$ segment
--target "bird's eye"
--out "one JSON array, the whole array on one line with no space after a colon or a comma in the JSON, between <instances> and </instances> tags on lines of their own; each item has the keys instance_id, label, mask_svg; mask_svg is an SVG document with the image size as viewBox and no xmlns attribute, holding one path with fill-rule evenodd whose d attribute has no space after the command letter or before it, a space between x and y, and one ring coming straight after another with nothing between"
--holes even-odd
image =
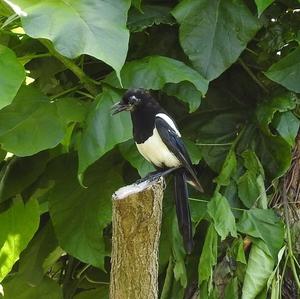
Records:
<instances>
[{"instance_id":1,"label":"bird's eye","mask_svg":"<svg viewBox=\"0 0 300 299\"><path fill-rule=\"evenodd\" d=\"M138 97L132 96L129 98L129 104L134 105L138 104L140 101L140 99L136 98Z\"/></svg>"}]
</instances>

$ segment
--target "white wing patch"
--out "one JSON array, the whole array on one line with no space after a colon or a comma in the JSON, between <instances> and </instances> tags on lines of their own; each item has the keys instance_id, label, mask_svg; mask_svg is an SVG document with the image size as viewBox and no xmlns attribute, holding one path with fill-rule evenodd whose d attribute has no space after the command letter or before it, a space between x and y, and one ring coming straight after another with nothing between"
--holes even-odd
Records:
<instances>
[{"instance_id":1,"label":"white wing patch","mask_svg":"<svg viewBox=\"0 0 300 299\"><path fill-rule=\"evenodd\" d=\"M162 119L167 122L167 123L175 132L180 138L181 136L181 135L176 126L173 120L167 115L163 113L159 113L155 115L157 116L155 117L158 117Z\"/></svg>"},{"instance_id":2,"label":"white wing patch","mask_svg":"<svg viewBox=\"0 0 300 299\"><path fill-rule=\"evenodd\" d=\"M156 128L154 128L153 133L153 135L147 139L144 143L139 144L135 143L139 151L144 158L153 164L158 167L162 167L166 166L171 168L172 167L176 167L180 165L181 165L180 161L176 158L174 154L169 150L162 140Z\"/></svg>"}]
</instances>

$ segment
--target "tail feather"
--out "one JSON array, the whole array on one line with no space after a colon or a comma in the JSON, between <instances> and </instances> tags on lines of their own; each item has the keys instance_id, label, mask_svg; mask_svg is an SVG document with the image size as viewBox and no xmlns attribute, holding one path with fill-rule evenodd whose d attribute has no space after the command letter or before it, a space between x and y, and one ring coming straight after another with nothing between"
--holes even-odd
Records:
<instances>
[{"instance_id":1,"label":"tail feather","mask_svg":"<svg viewBox=\"0 0 300 299\"><path fill-rule=\"evenodd\" d=\"M180 170L175 172L174 176L175 182L175 202L177 218L178 222L179 230L183 238L183 241L186 252L189 254L192 252L193 246L192 224L189 206L188 196L188 192L186 179L186 175L184 170Z\"/></svg>"}]
</instances>

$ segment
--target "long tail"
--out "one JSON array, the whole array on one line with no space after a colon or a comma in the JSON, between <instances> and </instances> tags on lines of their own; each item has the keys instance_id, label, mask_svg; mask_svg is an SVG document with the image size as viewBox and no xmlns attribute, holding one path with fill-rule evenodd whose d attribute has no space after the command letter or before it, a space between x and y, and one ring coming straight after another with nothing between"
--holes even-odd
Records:
<instances>
[{"instance_id":1,"label":"long tail","mask_svg":"<svg viewBox=\"0 0 300 299\"><path fill-rule=\"evenodd\" d=\"M185 249L188 254L192 253L193 245L192 225L189 206L188 195L188 191L187 187L185 170L181 169L175 171L174 175L175 185L175 201L177 218L178 222L179 230L182 236Z\"/></svg>"}]
</instances>

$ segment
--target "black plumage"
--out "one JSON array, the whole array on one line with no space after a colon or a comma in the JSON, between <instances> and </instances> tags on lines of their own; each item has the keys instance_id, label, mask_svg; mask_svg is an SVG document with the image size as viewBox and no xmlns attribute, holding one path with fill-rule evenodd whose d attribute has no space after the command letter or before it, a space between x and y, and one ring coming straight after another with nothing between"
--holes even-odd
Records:
<instances>
[{"instance_id":1,"label":"black plumage","mask_svg":"<svg viewBox=\"0 0 300 299\"><path fill-rule=\"evenodd\" d=\"M190 181L198 190L202 191L202 188L198 180L188 153L182 140L181 135L174 120L168 114L151 95L149 92L143 89L131 89L125 93L120 103L114 106L114 114L123 111L130 111L133 127L133 134L134 140L140 153L159 170L164 171L167 169L176 169L173 171L175 184L175 203L179 229L182 235L185 249L187 253L191 253L193 245L192 228L188 198L188 193L187 182Z\"/></svg>"}]
</instances>

